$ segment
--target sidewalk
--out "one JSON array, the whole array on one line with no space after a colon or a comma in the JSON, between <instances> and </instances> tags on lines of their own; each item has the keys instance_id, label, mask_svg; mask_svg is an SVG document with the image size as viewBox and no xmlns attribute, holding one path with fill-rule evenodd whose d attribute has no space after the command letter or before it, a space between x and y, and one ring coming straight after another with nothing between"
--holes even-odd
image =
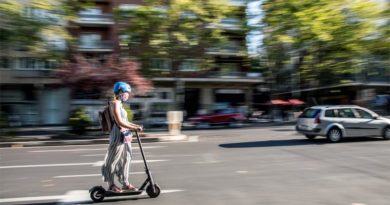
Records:
<instances>
[{"instance_id":1,"label":"sidewalk","mask_svg":"<svg viewBox=\"0 0 390 205\"><path fill-rule=\"evenodd\" d=\"M86 132L87 133L82 135L68 134L69 127L64 126L60 126L52 127L37 127L15 128L0 129L0 147L20 147L43 146L77 145L98 144L108 144L109 142L108 134L104 133L99 130L90 130ZM148 132L139 134L142 142L148 143L153 142L184 141L188 141L190 139L185 135L169 135L167 130L166 132ZM133 142L135 143L138 141L134 140Z\"/></svg>"},{"instance_id":2,"label":"sidewalk","mask_svg":"<svg viewBox=\"0 0 390 205\"><path fill-rule=\"evenodd\" d=\"M43 146L77 145L100 144L109 144L108 134L103 133L95 127L93 127L83 135L79 135L69 134L70 127L64 126L43 126L41 127L6 128L0 130L0 147L20 147ZM198 136L174 135L169 135L167 128L153 128L149 129L148 128L146 133L140 133L141 141L146 143L157 142L188 141L196 141ZM246 127L262 127L275 126L292 125L296 123L292 121L288 121L286 122L260 122L248 124ZM184 127L183 130L191 130L191 128Z\"/></svg>"}]
</instances>

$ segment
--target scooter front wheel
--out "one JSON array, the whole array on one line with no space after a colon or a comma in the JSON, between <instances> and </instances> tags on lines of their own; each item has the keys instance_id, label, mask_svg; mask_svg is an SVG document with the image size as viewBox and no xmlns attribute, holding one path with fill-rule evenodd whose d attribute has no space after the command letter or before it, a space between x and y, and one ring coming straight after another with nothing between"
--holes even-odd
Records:
<instances>
[{"instance_id":1,"label":"scooter front wheel","mask_svg":"<svg viewBox=\"0 0 390 205\"><path fill-rule=\"evenodd\" d=\"M103 201L103 200L105 196L105 192L106 192L104 188L100 186L97 186L93 187L90 191L90 195L91 199L95 202L99 202Z\"/></svg>"},{"instance_id":2,"label":"scooter front wheel","mask_svg":"<svg viewBox=\"0 0 390 205\"><path fill-rule=\"evenodd\" d=\"M146 192L147 193L149 197L154 198L158 197L161 192L161 190L158 184L154 184L154 185L151 184L147 187ZM153 189L153 185L154 187L154 192Z\"/></svg>"}]
</instances>

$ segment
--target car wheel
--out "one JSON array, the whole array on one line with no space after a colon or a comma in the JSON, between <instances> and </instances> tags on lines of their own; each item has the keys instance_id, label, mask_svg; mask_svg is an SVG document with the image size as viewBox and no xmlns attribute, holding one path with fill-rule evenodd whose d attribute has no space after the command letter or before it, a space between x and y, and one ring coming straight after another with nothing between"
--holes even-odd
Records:
<instances>
[{"instance_id":1,"label":"car wheel","mask_svg":"<svg viewBox=\"0 0 390 205\"><path fill-rule=\"evenodd\" d=\"M343 137L342 134L341 130L338 128L331 128L328 133L327 135L327 139L331 142L339 142L342 138Z\"/></svg>"},{"instance_id":2,"label":"car wheel","mask_svg":"<svg viewBox=\"0 0 390 205\"><path fill-rule=\"evenodd\" d=\"M385 127L385 128L383 132L383 138L386 140L390 140L390 126L389 126Z\"/></svg>"},{"instance_id":3,"label":"car wheel","mask_svg":"<svg viewBox=\"0 0 390 205\"><path fill-rule=\"evenodd\" d=\"M316 136L314 135L305 135L307 139L313 140Z\"/></svg>"}]
</instances>

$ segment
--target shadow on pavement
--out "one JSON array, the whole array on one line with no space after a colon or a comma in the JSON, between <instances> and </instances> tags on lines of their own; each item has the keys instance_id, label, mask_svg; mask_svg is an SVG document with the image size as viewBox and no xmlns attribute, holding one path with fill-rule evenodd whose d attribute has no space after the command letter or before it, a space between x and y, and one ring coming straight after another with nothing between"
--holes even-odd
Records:
<instances>
[{"instance_id":1,"label":"shadow on pavement","mask_svg":"<svg viewBox=\"0 0 390 205\"><path fill-rule=\"evenodd\" d=\"M220 144L219 146L223 148L240 148L271 147L296 146L309 145L316 145L333 144L333 143L328 142L325 138L321 138L312 140L304 139L298 139L278 140L258 141L244 142L234 143ZM375 141L382 141L384 140L380 138L360 137L349 137L351 138L346 138L341 141L342 142L335 143L335 144L344 143L364 142Z\"/></svg>"},{"instance_id":2,"label":"shadow on pavement","mask_svg":"<svg viewBox=\"0 0 390 205\"><path fill-rule=\"evenodd\" d=\"M282 129L273 129L273 131L282 132L287 132L296 131L296 129L294 128L286 128Z\"/></svg>"},{"instance_id":3,"label":"shadow on pavement","mask_svg":"<svg viewBox=\"0 0 390 205\"><path fill-rule=\"evenodd\" d=\"M150 197L148 196L130 196L128 197L125 196L121 197L106 198L101 202L93 202L92 200L88 201L84 201L66 202L53 202L41 203L43 202L31 203L32 202L20 203L16 205L62 205L87 204L102 204L115 202L126 201L133 201L137 200L150 199Z\"/></svg>"}]
</instances>

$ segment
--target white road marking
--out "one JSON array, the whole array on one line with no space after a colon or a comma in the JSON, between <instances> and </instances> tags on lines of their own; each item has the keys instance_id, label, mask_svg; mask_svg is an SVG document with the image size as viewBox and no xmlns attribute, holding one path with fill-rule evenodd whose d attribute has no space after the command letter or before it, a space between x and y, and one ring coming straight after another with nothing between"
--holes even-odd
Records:
<instances>
[{"instance_id":1,"label":"white road marking","mask_svg":"<svg viewBox=\"0 0 390 205\"><path fill-rule=\"evenodd\" d=\"M93 149L65 149L45 150L38 150L28 151L34 153L38 153L55 152L71 152L86 151L90 151L103 150L107 150L107 148L97 148ZM147 147L143 147L143 149L149 149L162 148L166 146L145 146ZM134 147L131 149L139 149L139 147Z\"/></svg>"},{"instance_id":2,"label":"white road marking","mask_svg":"<svg viewBox=\"0 0 390 205\"><path fill-rule=\"evenodd\" d=\"M59 150L60 149L54 150L40 150L28 151L34 153L39 153L54 152L70 152L85 151L90 151L103 150L107 150L107 148L98 148L96 149L75 149Z\"/></svg>"},{"instance_id":3,"label":"white road marking","mask_svg":"<svg viewBox=\"0 0 390 205\"><path fill-rule=\"evenodd\" d=\"M87 157L100 156L104 156L107 154L88 154L86 155L80 155L83 156Z\"/></svg>"},{"instance_id":4,"label":"white road marking","mask_svg":"<svg viewBox=\"0 0 390 205\"><path fill-rule=\"evenodd\" d=\"M80 156L88 157L103 156L107 155L105 154L84 154L86 155L82 155ZM153 155L148 155L148 152L144 152L144 154L150 157ZM140 155L140 153L132 153L132 155ZM160 154L159 156L161 156Z\"/></svg>"},{"instance_id":5,"label":"white road marking","mask_svg":"<svg viewBox=\"0 0 390 205\"><path fill-rule=\"evenodd\" d=\"M58 145L58 146L56 145L55 147L89 147L93 146L98 147L102 146L106 147L109 145L107 144L88 144L84 145ZM31 147L1 147L0 149L36 149L52 147L54 146L33 146Z\"/></svg>"},{"instance_id":6,"label":"white road marking","mask_svg":"<svg viewBox=\"0 0 390 205\"><path fill-rule=\"evenodd\" d=\"M46 196L30 197L26 197L10 198L6 198L0 199L0 203L9 203L18 202L35 201L39 201L54 200L58 200L62 198L64 196L62 195L56 195L54 196Z\"/></svg>"},{"instance_id":7,"label":"white road marking","mask_svg":"<svg viewBox=\"0 0 390 205\"><path fill-rule=\"evenodd\" d=\"M44 167L50 167L67 166L82 166L89 165L93 165L96 163L90 162L88 163L75 163L59 164L47 164L27 165L23 165L7 166L0 166L0 169L4 169L21 168L27 168Z\"/></svg>"},{"instance_id":8,"label":"white road marking","mask_svg":"<svg viewBox=\"0 0 390 205\"><path fill-rule=\"evenodd\" d=\"M97 162L79 163L75 163L57 164L44 164L28 165L24 165L6 166L0 166L0 169L5 169L22 168L27 168L46 167L50 167L69 166L85 166L90 165L95 166L99 166L103 165L104 161L97 161ZM170 161L168 160L163 159L161 160L149 160L146 162L151 162L151 163L155 162L159 162ZM132 163L141 163L144 161L142 160L133 160Z\"/></svg>"},{"instance_id":9,"label":"white road marking","mask_svg":"<svg viewBox=\"0 0 390 205\"><path fill-rule=\"evenodd\" d=\"M4 198L0 199L0 203L9 203L22 202L43 201L57 201L61 203L59 204L66 204L79 203L83 202L92 201L89 196L89 191L87 190L72 190L74 191L69 191L64 195L45 196L29 197L6 198ZM181 192L185 190L176 189L172 189L170 190L162 190L161 193L164 194L170 193ZM130 196L124 196L122 197L114 197L117 198L127 198ZM141 194L145 196L145 193Z\"/></svg>"},{"instance_id":10,"label":"white road marking","mask_svg":"<svg viewBox=\"0 0 390 205\"><path fill-rule=\"evenodd\" d=\"M82 175L69 175L55 176L52 178L70 178L85 177L100 177L103 175L99 174L84 174ZM132 175L145 174L145 172L130 172L130 175Z\"/></svg>"},{"instance_id":11,"label":"white road marking","mask_svg":"<svg viewBox=\"0 0 390 205\"><path fill-rule=\"evenodd\" d=\"M211 160L210 161L206 161L192 162L192 164L211 164L220 163L223 161Z\"/></svg>"},{"instance_id":12,"label":"white road marking","mask_svg":"<svg viewBox=\"0 0 390 205\"><path fill-rule=\"evenodd\" d=\"M148 164L150 161L150 163L155 162L161 162L170 161L168 160L163 159L161 160L147 160ZM94 163L93 166L102 166L104 162L105 161L98 161ZM143 163L143 160L132 160L131 163Z\"/></svg>"},{"instance_id":13,"label":"white road marking","mask_svg":"<svg viewBox=\"0 0 390 205\"><path fill-rule=\"evenodd\" d=\"M247 174L248 172L249 171L245 171L239 170L241 171L236 171L236 173L241 174Z\"/></svg>"}]
</instances>

